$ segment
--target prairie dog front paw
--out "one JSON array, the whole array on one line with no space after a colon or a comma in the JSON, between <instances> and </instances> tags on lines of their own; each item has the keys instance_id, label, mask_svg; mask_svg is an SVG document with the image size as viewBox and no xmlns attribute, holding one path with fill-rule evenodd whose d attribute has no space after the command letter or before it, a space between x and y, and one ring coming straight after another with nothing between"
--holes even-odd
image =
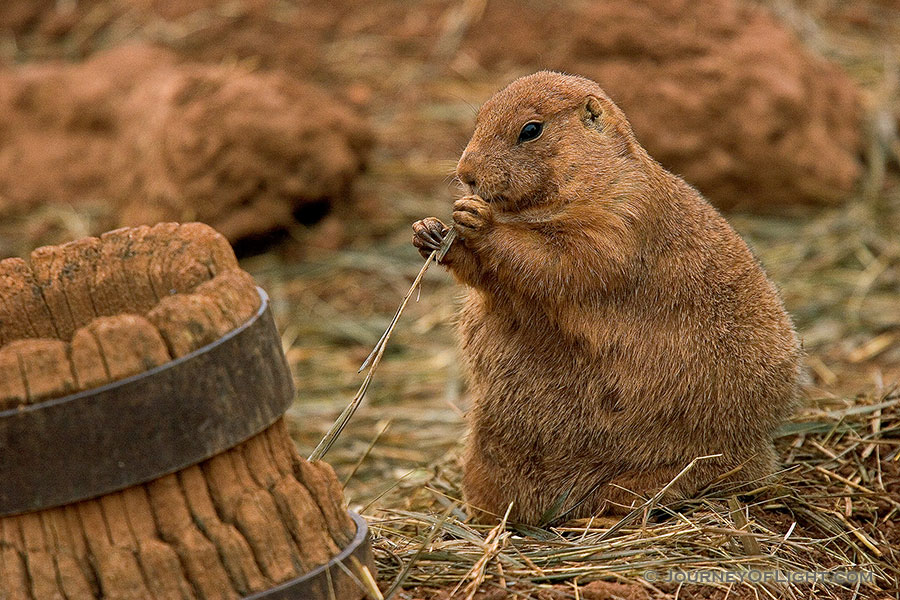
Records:
<instances>
[{"instance_id":1,"label":"prairie dog front paw","mask_svg":"<svg viewBox=\"0 0 900 600\"><path fill-rule=\"evenodd\" d=\"M454 204L452 217L458 234L464 239L471 239L476 238L483 234L493 221L493 212L491 206L478 195L468 195L457 200Z\"/></svg>"},{"instance_id":2,"label":"prairie dog front paw","mask_svg":"<svg viewBox=\"0 0 900 600\"><path fill-rule=\"evenodd\" d=\"M414 231L413 244L425 259L434 251L439 250L446 234L450 229L435 217L429 217L418 221L412 225Z\"/></svg>"}]
</instances>

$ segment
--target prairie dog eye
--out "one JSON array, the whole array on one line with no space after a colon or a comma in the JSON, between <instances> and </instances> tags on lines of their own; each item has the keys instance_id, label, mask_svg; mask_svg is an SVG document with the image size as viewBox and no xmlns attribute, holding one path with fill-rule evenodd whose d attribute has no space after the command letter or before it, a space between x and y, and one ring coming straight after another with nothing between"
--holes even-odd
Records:
<instances>
[{"instance_id":1,"label":"prairie dog eye","mask_svg":"<svg viewBox=\"0 0 900 600\"><path fill-rule=\"evenodd\" d=\"M543 123L536 121L530 121L523 126L518 138L517 143L531 141L538 138L542 134L543 128Z\"/></svg>"}]
</instances>

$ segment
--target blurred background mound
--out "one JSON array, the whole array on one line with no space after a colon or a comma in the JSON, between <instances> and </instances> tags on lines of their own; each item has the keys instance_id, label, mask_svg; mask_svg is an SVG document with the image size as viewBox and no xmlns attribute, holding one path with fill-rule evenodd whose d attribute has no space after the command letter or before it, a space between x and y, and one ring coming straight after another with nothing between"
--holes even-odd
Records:
<instances>
[{"instance_id":1,"label":"blurred background mound","mask_svg":"<svg viewBox=\"0 0 900 600\"><path fill-rule=\"evenodd\" d=\"M861 96L855 84L840 68L804 49L795 36L759 6L730 0L675 1L667 0L608 0L562 10L548 8L521 13L516 2L489 3L483 18L472 28L470 48L481 64L494 65L504 62L532 65L548 64L557 69L582 74L601 83L629 117L638 136L652 156L702 190L720 208L776 209L794 203L832 203L846 199L861 173ZM543 27L551 30L545 44L512 44L513 40L532 39Z\"/></svg>"},{"instance_id":2,"label":"blurred background mound","mask_svg":"<svg viewBox=\"0 0 900 600\"><path fill-rule=\"evenodd\" d=\"M122 223L139 224L171 219L200 221L211 224L235 242L291 226L296 217L300 222L315 222L328 212L331 201L343 201L349 193L351 182L361 170L371 134L361 121L326 92L316 86L293 79L280 72L251 73L237 67L181 66L148 69L133 71L139 80L123 109L126 145L117 172L126 181L117 194L123 201ZM118 64L118 52L102 57L107 63Z\"/></svg>"},{"instance_id":3,"label":"blurred background mound","mask_svg":"<svg viewBox=\"0 0 900 600\"><path fill-rule=\"evenodd\" d=\"M87 225L89 234L98 226L144 224L167 220L198 220L214 226L232 241L248 240L290 227L296 222L313 223L329 212L332 202L347 200L352 182L361 170L370 145L370 132L361 120L319 86L292 78L281 72L258 73L238 65L179 64L170 51L145 45L124 45L98 53L82 63L33 63L0 73L0 128L6 141L0 151L0 214L8 217L28 214L54 204L97 216L98 223Z\"/></svg>"},{"instance_id":4,"label":"blurred background mound","mask_svg":"<svg viewBox=\"0 0 900 600\"><path fill-rule=\"evenodd\" d=\"M8 64L0 74L0 128L7 143L0 150L0 212L16 216L40 210L43 218L25 229L48 243L63 220L76 221L82 235L110 225L148 223L163 219L196 219L213 225L235 242L318 222L335 203L346 205L376 135L375 170L424 175L424 183L438 193L472 127L472 103L478 103L516 76L545 67L578 73L599 81L626 112L651 155L698 187L719 207L771 211L799 204L831 204L847 199L861 175L863 100L859 87L837 66L806 47L764 7L742 0L665 1L661 0L547 3L524 0L431 0L413 5L389 0L325 2L112 0L32 1L6 3L0 9L0 56ZM338 246L350 215L377 225L396 200L370 179L361 185L366 201L338 215L312 245Z\"/></svg>"}]
</instances>

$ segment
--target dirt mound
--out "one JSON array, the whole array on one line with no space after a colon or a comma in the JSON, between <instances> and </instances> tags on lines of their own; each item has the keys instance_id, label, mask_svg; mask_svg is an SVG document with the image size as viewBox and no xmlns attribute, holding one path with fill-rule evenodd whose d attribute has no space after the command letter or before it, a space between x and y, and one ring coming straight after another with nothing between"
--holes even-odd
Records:
<instances>
[{"instance_id":1,"label":"dirt mound","mask_svg":"<svg viewBox=\"0 0 900 600\"><path fill-rule=\"evenodd\" d=\"M102 497L51 509L0 518L0 585L10 597L27 599L184 597L235 598L266 589L322 565L346 546L356 529L342 505L341 487L328 464L307 462L297 455L282 419L268 429L226 452L175 473ZM0 262L0 410L12 409L81 390L87 390L158 366L215 340L246 321L260 306L253 278L240 269L225 239L203 224L165 224L116 231L32 252L29 262L14 257Z\"/></svg>"},{"instance_id":2,"label":"dirt mound","mask_svg":"<svg viewBox=\"0 0 900 600\"><path fill-rule=\"evenodd\" d=\"M720 207L775 207L790 203L836 202L847 196L862 171L856 155L861 151L860 94L845 72L804 49L795 37L760 7L733 0L704 0L700 2L657 0L609 0L562 10L534 6L525 12L517 1L489 2L481 19L474 23L462 47L480 63L492 70L511 65L543 66L581 74L598 81L625 111L643 145L668 168L684 176Z\"/></svg>"},{"instance_id":3,"label":"dirt mound","mask_svg":"<svg viewBox=\"0 0 900 600\"><path fill-rule=\"evenodd\" d=\"M292 224L294 211L346 197L371 142L368 131L359 120L320 89L276 73L251 74L235 68L183 66L159 70L144 79L126 103L125 135L131 152L120 169L132 178L119 197L133 199L122 214L125 225L172 219L208 222L233 241Z\"/></svg>"},{"instance_id":4,"label":"dirt mound","mask_svg":"<svg viewBox=\"0 0 900 600\"><path fill-rule=\"evenodd\" d=\"M165 45L182 59L219 64L239 62L324 83L333 92L351 97L354 90L373 100L365 108L397 127L381 141L391 151L415 158L423 149L443 158L447 155L446 125L410 117L442 101L441 85L457 85L460 75L479 86L502 87L512 75L547 67L577 73L597 80L627 112L643 145L667 167L687 178L720 207L776 208L784 204L837 202L847 197L860 175L861 115L859 91L843 71L804 48L791 32L762 7L746 0L659 0L547 3L524 0L492 0L486 3L431 0L412 9L394 0L345 0L329 5L309 1L290 8L269 0L246 0L225 5L210 0L160 1L87 0L65 10L34 0L29 11L8 9L2 19L17 24L17 43L26 57L59 55L60 47L81 56L90 55L108 39L121 39L126 30L131 38L151 40ZM453 143L472 129L470 120L452 123ZM226 94L240 95L236 82Z\"/></svg>"},{"instance_id":5,"label":"dirt mound","mask_svg":"<svg viewBox=\"0 0 900 600\"><path fill-rule=\"evenodd\" d=\"M45 203L58 202L75 205L97 201L109 202L112 222L129 225L167 220L198 220L210 224L233 241L292 225L296 214L308 209L316 216L326 213L332 201L346 199L352 182L362 168L372 137L361 120L322 90L277 72L255 73L239 67L178 63L170 52L145 46L122 46L75 65L57 63L32 65L0 73L0 130L9 141L0 150L0 214L22 213Z\"/></svg>"}]
</instances>

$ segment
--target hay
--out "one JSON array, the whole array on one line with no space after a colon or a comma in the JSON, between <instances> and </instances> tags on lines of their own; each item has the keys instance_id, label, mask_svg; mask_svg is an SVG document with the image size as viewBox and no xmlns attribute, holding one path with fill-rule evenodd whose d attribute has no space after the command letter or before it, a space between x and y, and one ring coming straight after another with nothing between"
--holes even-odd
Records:
<instances>
[{"instance_id":1,"label":"hay","mask_svg":"<svg viewBox=\"0 0 900 600\"><path fill-rule=\"evenodd\" d=\"M623 520L624 526L611 525L604 518L560 525L543 530L511 528L498 536L496 528L468 524L456 509L445 520L438 516L448 502L461 504L456 461L437 463L430 478L410 484L401 483L392 493L393 500L408 499L409 507L382 507L371 521L380 576L389 581L405 568L407 585L437 590L468 584L476 571L484 581L483 588L502 587L529 594L566 580L635 581L654 594L660 588L644 576L649 569L661 575L666 569L753 569L788 572L856 570L872 574L872 581L843 585L773 584L759 590L760 597L787 598L814 596L818 598L874 597L877 590L896 589L900 568L900 528L890 523L900 516L900 392L850 401L818 400L784 427L776 442L785 461L778 479L738 498L725 489L709 491L698 499L658 508L648 515L640 508ZM438 536L430 530L439 525Z\"/></svg>"}]
</instances>

